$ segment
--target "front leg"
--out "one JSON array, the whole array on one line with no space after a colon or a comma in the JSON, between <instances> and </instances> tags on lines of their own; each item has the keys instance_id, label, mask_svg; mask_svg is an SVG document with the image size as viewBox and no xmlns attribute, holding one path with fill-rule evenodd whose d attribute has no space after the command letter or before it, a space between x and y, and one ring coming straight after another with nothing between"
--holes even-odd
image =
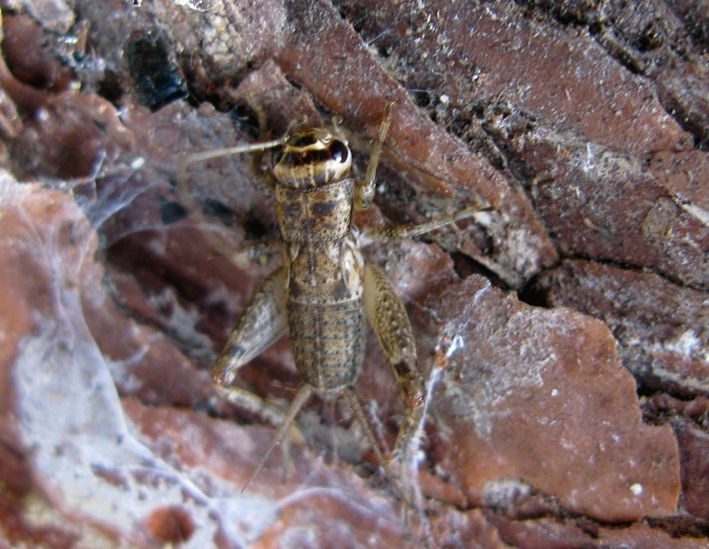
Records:
<instances>
[{"instance_id":1,"label":"front leg","mask_svg":"<svg viewBox=\"0 0 709 549\"><path fill-rule=\"evenodd\" d=\"M414 459L418 449L420 434L424 418L425 404L425 393L423 377L417 365L416 347L410 323L406 311L391 282L377 267L366 264L364 278L364 303L366 316L378 338L385 357L392 369L402 391L402 397L409 410L403 421L398 433L394 451L394 460L412 463L408 459Z\"/></svg>"}]
</instances>

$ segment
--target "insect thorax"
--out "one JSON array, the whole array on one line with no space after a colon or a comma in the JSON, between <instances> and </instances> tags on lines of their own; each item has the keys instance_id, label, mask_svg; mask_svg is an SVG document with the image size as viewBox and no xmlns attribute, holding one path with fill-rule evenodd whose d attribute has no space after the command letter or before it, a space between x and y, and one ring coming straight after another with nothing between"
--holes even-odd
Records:
<instances>
[{"instance_id":1,"label":"insect thorax","mask_svg":"<svg viewBox=\"0 0 709 549\"><path fill-rule=\"evenodd\" d=\"M289 242L325 240L333 240L345 237L350 231L354 182L353 178L348 178L325 187L308 190L297 190L278 183L276 190L277 216L283 240Z\"/></svg>"},{"instance_id":2,"label":"insect thorax","mask_svg":"<svg viewBox=\"0 0 709 549\"><path fill-rule=\"evenodd\" d=\"M349 233L353 203L354 182L349 176L352 160L351 153L345 138L335 129L305 126L295 129L274 158L274 176L277 181L276 190L277 211L282 237L287 242L332 240L342 238Z\"/></svg>"}]
</instances>

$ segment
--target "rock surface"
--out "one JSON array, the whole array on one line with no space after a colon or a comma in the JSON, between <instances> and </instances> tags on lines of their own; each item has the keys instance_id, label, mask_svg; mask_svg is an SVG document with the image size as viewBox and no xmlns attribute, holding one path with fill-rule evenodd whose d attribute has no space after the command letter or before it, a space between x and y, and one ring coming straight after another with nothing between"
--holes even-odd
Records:
<instances>
[{"instance_id":1,"label":"rock surface","mask_svg":"<svg viewBox=\"0 0 709 549\"><path fill-rule=\"evenodd\" d=\"M0 93L0 538L7 546L80 547L231 547L420 546L503 548L705 548L709 531L709 388L709 229L708 8L705 3L653 1L645 10L625 2L530 1L484 3L260 0L228 2L33 2L11 1L4 7ZM176 163L191 152L258 140L258 111L276 136L302 114L315 124L342 116L361 176L387 101L395 104L374 208L355 217L357 225L414 222L483 201L493 208L423 239L369 246L366 259L383 267L407 305L431 393L420 463L421 510L406 509L378 470L377 461L346 409L314 397L300 417L287 451L275 452L245 493L240 492L275 432L263 418L221 399L211 387L209 369L252 290L280 261L277 253L246 261L233 255L235 249L277 236L274 209L245 155L203 163L189 168L190 199L177 192ZM370 335L364 370L355 388L382 442L391 447L405 409L374 337ZM242 384L283 411L299 386L286 337L241 370Z\"/></svg>"}]
</instances>

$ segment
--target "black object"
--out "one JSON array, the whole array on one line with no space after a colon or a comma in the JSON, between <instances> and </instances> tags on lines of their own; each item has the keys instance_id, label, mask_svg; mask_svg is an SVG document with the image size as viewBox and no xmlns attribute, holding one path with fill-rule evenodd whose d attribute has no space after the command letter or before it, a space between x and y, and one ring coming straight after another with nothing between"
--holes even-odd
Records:
<instances>
[{"instance_id":1,"label":"black object","mask_svg":"<svg viewBox=\"0 0 709 549\"><path fill-rule=\"evenodd\" d=\"M130 75L141 103L154 112L174 101L185 97L188 93L183 74L170 54L170 48L165 38L160 33L141 31L132 32L127 46L126 55Z\"/></svg>"}]
</instances>

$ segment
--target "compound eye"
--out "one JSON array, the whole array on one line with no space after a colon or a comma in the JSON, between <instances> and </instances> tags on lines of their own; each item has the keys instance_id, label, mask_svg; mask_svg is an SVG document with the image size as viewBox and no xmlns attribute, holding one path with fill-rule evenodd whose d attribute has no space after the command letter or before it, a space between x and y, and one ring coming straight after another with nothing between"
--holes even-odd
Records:
<instances>
[{"instance_id":1,"label":"compound eye","mask_svg":"<svg viewBox=\"0 0 709 549\"><path fill-rule=\"evenodd\" d=\"M349 158L349 150L346 144L339 140L334 140L329 148L332 158L336 161L343 164L347 162Z\"/></svg>"}]
</instances>

